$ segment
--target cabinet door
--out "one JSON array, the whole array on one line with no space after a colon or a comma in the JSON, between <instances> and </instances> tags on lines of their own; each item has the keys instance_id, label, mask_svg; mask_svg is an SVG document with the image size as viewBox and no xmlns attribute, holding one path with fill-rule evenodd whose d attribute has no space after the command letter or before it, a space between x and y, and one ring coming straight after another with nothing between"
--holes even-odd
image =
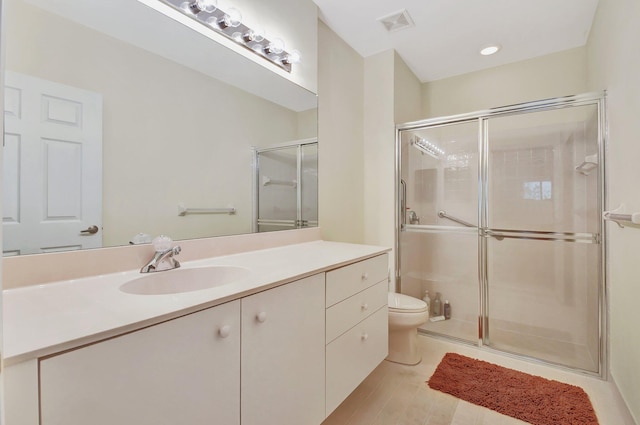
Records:
<instances>
[{"instance_id":1,"label":"cabinet door","mask_svg":"<svg viewBox=\"0 0 640 425\"><path fill-rule=\"evenodd\" d=\"M240 402L239 378L240 374L240 301L235 301L46 359L40 361L41 425L112 425L239 424Z\"/></svg>"},{"instance_id":2,"label":"cabinet door","mask_svg":"<svg viewBox=\"0 0 640 425\"><path fill-rule=\"evenodd\" d=\"M325 329L324 274L319 274L242 299L242 421L243 425L318 425L325 419Z\"/></svg>"}]
</instances>

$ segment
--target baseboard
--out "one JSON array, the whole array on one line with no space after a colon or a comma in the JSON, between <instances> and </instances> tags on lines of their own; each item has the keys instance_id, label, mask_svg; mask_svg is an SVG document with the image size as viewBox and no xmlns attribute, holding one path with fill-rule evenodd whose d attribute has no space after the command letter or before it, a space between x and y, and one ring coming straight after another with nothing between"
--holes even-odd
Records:
<instances>
[{"instance_id":1,"label":"baseboard","mask_svg":"<svg viewBox=\"0 0 640 425\"><path fill-rule=\"evenodd\" d=\"M612 387L614 401L616 404L615 408L619 410L624 418L624 425L640 425L640 423L634 417L630 409L626 400L620 391L618 386L616 383L614 378L610 372L608 381L609 381Z\"/></svg>"}]
</instances>

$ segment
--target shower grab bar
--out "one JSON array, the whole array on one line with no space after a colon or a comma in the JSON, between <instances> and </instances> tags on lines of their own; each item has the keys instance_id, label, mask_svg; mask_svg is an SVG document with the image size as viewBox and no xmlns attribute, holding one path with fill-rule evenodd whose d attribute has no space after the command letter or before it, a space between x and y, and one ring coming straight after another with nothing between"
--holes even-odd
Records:
<instances>
[{"instance_id":1,"label":"shower grab bar","mask_svg":"<svg viewBox=\"0 0 640 425\"><path fill-rule=\"evenodd\" d=\"M475 225L458 218L448 215L445 210L440 210L438 213L438 217L447 219L462 225L466 227L476 228L477 226Z\"/></svg>"}]
</instances>

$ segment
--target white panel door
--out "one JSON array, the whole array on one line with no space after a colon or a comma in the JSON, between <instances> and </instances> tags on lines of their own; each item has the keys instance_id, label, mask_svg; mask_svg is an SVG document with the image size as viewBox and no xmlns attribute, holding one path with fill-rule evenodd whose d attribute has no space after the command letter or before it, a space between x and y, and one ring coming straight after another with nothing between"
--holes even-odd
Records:
<instances>
[{"instance_id":1,"label":"white panel door","mask_svg":"<svg viewBox=\"0 0 640 425\"><path fill-rule=\"evenodd\" d=\"M3 210L4 254L11 255L102 247L102 96L96 93L13 72L7 72L5 76L5 112ZM94 225L98 232L82 232Z\"/></svg>"}]
</instances>

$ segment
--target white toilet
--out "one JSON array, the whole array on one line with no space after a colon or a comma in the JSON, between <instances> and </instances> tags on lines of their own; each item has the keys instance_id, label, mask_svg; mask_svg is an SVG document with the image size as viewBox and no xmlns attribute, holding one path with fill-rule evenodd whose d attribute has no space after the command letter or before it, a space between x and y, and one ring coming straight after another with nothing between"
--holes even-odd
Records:
<instances>
[{"instance_id":1,"label":"white toilet","mask_svg":"<svg viewBox=\"0 0 640 425\"><path fill-rule=\"evenodd\" d=\"M418 364L421 360L421 356L417 341L417 327L427 322L429 315L427 304L422 300L401 294L388 292L389 328L389 353L386 359L393 362L410 365Z\"/></svg>"}]
</instances>

